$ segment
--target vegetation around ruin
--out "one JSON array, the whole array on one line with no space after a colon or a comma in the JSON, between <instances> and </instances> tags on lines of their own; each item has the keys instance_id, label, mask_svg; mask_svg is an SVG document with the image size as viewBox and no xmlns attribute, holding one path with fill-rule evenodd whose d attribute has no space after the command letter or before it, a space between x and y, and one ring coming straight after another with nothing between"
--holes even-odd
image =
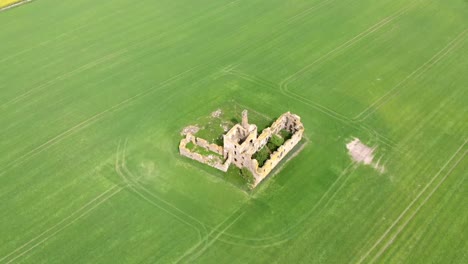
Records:
<instances>
[{"instance_id":1,"label":"vegetation around ruin","mask_svg":"<svg viewBox=\"0 0 468 264\"><path fill-rule=\"evenodd\" d=\"M271 154L272 153L278 149L284 142L284 138L279 135L273 135L268 141L266 145L253 155L253 159L254 157L258 162L261 168L264 164L269 158ZM291 133L288 133L284 135L287 135Z\"/></svg>"},{"instance_id":2,"label":"vegetation around ruin","mask_svg":"<svg viewBox=\"0 0 468 264\"><path fill-rule=\"evenodd\" d=\"M205 115L198 118L193 121L197 125L188 125L182 129L181 137L185 139L185 132L192 130L197 132L190 133L201 140L209 137L211 143L217 144L219 146L223 146L223 135L236 124L239 122L239 110L240 104L234 101L230 101L219 107L209 115ZM251 157L255 159L259 162L259 167L262 167L267 160L270 159L271 154L277 150L285 142L285 138L290 139L293 134L283 128L278 134L274 134L263 147ZM215 173L216 177L220 177L237 187L246 192L252 192L252 188L256 186L254 183L255 179L252 173L247 173L248 170L235 168L229 168L226 175L219 175ZM197 153L205 157L210 157L218 160L224 164L225 160L223 156L202 147L190 141L184 147L191 152ZM270 127L277 118L272 119L265 115L253 110L250 116L250 120L259 124L260 134L265 128ZM291 152L285 156L289 157L296 154L300 147ZM298 146L302 146L305 142L299 142ZM209 162L214 160L200 161L203 162ZM280 165L286 163L280 161ZM194 163L191 160L186 162ZM232 163L231 167L236 167Z\"/></svg>"}]
</instances>

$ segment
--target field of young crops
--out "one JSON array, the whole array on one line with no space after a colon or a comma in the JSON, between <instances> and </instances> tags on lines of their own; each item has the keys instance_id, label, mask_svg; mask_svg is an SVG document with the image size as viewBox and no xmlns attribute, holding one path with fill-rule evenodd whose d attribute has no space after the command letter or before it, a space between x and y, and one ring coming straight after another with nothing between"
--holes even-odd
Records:
<instances>
[{"instance_id":1,"label":"field of young crops","mask_svg":"<svg viewBox=\"0 0 468 264\"><path fill-rule=\"evenodd\" d=\"M467 263L468 197L467 193L468 149L468 2L464 0L311 0L203 0L79 1L38 0L0 13L0 263L425 263ZM233 109L236 119L244 108L264 118L262 126L288 110L302 117L307 142L303 150L276 174L264 181L252 192L237 186L221 172L180 156L178 150L181 130L218 109ZM368 164L356 162L346 146L356 138L372 150L373 161Z\"/></svg>"}]
</instances>

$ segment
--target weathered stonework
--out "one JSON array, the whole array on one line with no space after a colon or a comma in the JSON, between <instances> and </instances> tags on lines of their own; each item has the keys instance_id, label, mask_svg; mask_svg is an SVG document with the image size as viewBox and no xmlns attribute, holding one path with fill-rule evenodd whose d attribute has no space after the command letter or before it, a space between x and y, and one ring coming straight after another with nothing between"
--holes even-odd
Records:
<instances>
[{"instance_id":1,"label":"weathered stonework","mask_svg":"<svg viewBox=\"0 0 468 264\"><path fill-rule=\"evenodd\" d=\"M253 175L255 179L253 188L259 184L302 139L304 128L299 116L287 112L282 115L268 128L264 129L260 135L258 135L257 126L248 123L248 113L245 109L242 114L242 122L233 126L223 137L224 146L219 146L215 144L211 144L205 140L188 133L185 138L181 140L179 147L180 154L226 172L232 162L239 168L247 168ZM258 151L265 146L273 135L280 133L283 129L292 134L291 138L285 141L277 150L272 153L267 161L260 168L257 160L251 157ZM225 160L221 160L217 155L211 155L205 156L191 151L186 147L189 142L207 150L222 156Z\"/></svg>"},{"instance_id":2,"label":"weathered stonework","mask_svg":"<svg viewBox=\"0 0 468 264\"><path fill-rule=\"evenodd\" d=\"M195 152L190 151L186 146L190 142L209 151L213 152L220 155L223 155L223 147L219 146L215 144L209 144L205 139L198 138L190 133L186 135L186 138L182 139L179 145L179 150L181 155L185 156L223 171L226 172L230 164L230 159L227 159L223 162L220 158L215 155L209 155L205 156Z\"/></svg>"}]
</instances>

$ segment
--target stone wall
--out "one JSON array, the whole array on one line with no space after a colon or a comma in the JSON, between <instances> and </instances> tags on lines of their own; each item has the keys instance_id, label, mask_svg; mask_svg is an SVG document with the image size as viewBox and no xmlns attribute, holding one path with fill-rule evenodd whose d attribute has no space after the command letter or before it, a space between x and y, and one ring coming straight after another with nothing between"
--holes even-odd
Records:
<instances>
[{"instance_id":1,"label":"stone wall","mask_svg":"<svg viewBox=\"0 0 468 264\"><path fill-rule=\"evenodd\" d=\"M205 149L218 154L221 155L223 155L223 147L219 146L215 144L210 143L206 140L201 138L195 137L193 143Z\"/></svg>"},{"instance_id":2,"label":"stone wall","mask_svg":"<svg viewBox=\"0 0 468 264\"><path fill-rule=\"evenodd\" d=\"M286 113L279 117L271 126L271 133L273 134L277 134L284 128L285 128L286 119L286 115L289 113Z\"/></svg>"},{"instance_id":3,"label":"stone wall","mask_svg":"<svg viewBox=\"0 0 468 264\"><path fill-rule=\"evenodd\" d=\"M273 123L271 127L264 130L258 139L258 149L262 148L274 134L278 134L283 128L293 133L290 139L286 140L283 145L270 155L269 159L264 163L262 167L259 167L257 160L251 159L247 166L254 176L256 180L255 182L255 186L265 178L281 161L300 141L303 135L304 129L298 116L286 113Z\"/></svg>"},{"instance_id":4,"label":"stone wall","mask_svg":"<svg viewBox=\"0 0 468 264\"><path fill-rule=\"evenodd\" d=\"M265 146L268 142L270 138L271 138L273 134L271 130L271 128L265 128L257 139L254 145L255 151L255 152L259 150Z\"/></svg>"},{"instance_id":5,"label":"stone wall","mask_svg":"<svg viewBox=\"0 0 468 264\"><path fill-rule=\"evenodd\" d=\"M231 159L229 156L223 164L222 160L220 158L214 155L210 155L206 156L191 151L185 146L190 142L191 142L201 147L218 154L223 156L223 148L215 144L211 144L205 140L196 137L191 134L187 134L186 138L182 139L179 145L179 151L181 155L197 161L215 168L225 172L227 171L231 163Z\"/></svg>"},{"instance_id":6,"label":"stone wall","mask_svg":"<svg viewBox=\"0 0 468 264\"><path fill-rule=\"evenodd\" d=\"M269 159L264 163L262 167L259 167L257 160L253 159L250 161L250 165L249 169L254 175L256 179L255 185L257 184L267 176L281 161L294 147L298 144L302 137L302 133L297 133L292 136L292 138L288 140L274 152L271 154Z\"/></svg>"},{"instance_id":7,"label":"stone wall","mask_svg":"<svg viewBox=\"0 0 468 264\"><path fill-rule=\"evenodd\" d=\"M250 132L250 133L242 144L241 143L240 149L241 153L250 153L252 149L253 147L254 149L254 144L257 138L257 131L255 128L255 130Z\"/></svg>"}]
</instances>

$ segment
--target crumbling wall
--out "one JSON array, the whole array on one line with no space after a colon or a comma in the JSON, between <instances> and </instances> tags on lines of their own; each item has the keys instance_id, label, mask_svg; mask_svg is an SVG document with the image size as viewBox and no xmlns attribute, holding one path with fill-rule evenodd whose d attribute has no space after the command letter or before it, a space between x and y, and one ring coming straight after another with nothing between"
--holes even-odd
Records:
<instances>
[{"instance_id":1,"label":"crumbling wall","mask_svg":"<svg viewBox=\"0 0 468 264\"><path fill-rule=\"evenodd\" d=\"M256 127L254 130L250 132L250 133L242 144L241 143L240 149L241 153L250 153L252 149L253 147L254 149L254 144L257 138L257 132Z\"/></svg>"},{"instance_id":2,"label":"crumbling wall","mask_svg":"<svg viewBox=\"0 0 468 264\"><path fill-rule=\"evenodd\" d=\"M300 141L302 138L304 130L303 126L298 116L287 113L283 115L276 121L273 124L270 128L266 129L262 133L259 137L258 143L259 149L265 145L268 141L271 136L275 133L279 133L282 129L286 129L292 132L293 134L290 139L286 140L276 151L271 154L268 160L264 163L262 167L259 167L258 161L252 158L248 164L249 169L255 177L255 186L267 176L281 161Z\"/></svg>"},{"instance_id":3,"label":"crumbling wall","mask_svg":"<svg viewBox=\"0 0 468 264\"><path fill-rule=\"evenodd\" d=\"M281 116L272 124L270 128L271 128L271 132L274 134L278 134L285 126L286 120L286 115L289 113L286 113Z\"/></svg>"},{"instance_id":4,"label":"crumbling wall","mask_svg":"<svg viewBox=\"0 0 468 264\"><path fill-rule=\"evenodd\" d=\"M206 140L201 138L195 137L193 143L199 146L212 152L216 153L220 155L223 155L223 147L219 146L215 144L210 143Z\"/></svg>"},{"instance_id":5,"label":"crumbling wall","mask_svg":"<svg viewBox=\"0 0 468 264\"><path fill-rule=\"evenodd\" d=\"M227 171L231 163L231 161L229 157L224 163L220 162L216 162L211 164L207 164L215 168L224 172L228 172Z\"/></svg>"},{"instance_id":6,"label":"crumbling wall","mask_svg":"<svg viewBox=\"0 0 468 264\"><path fill-rule=\"evenodd\" d=\"M267 129L264 129L257 139L254 145L255 151L255 152L259 150L266 145L273 134L270 128L265 128Z\"/></svg>"},{"instance_id":7,"label":"crumbling wall","mask_svg":"<svg viewBox=\"0 0 468 264\"><path fill-rule=\"evenodd\" d=\"M223 148L214 144L209 143L203 139L197 138L191 134L187 134L186 138L182 139L179 145L179 151L181 155L197 161L215 168L225 172L227 171L232 160L228 157L224 163L222 161L220 158L214 155L210 155L206 156L191 151L185 146L190 142L191 142L199 146L216 153L222 156L223 152Z\"/></svg>"},{"instance_id":8,"label":"crumbling wall","mask_svg":"<svg viewBox=\"0 0 468 264\"><path fill-rule=\"evenodd\" d=\"M301 130L303 130L303 127L299 116L292 114L291 114L288 112L285 119L284 128L285 129L292 133L295 133Z\"/></svg>"}]
</instances>

